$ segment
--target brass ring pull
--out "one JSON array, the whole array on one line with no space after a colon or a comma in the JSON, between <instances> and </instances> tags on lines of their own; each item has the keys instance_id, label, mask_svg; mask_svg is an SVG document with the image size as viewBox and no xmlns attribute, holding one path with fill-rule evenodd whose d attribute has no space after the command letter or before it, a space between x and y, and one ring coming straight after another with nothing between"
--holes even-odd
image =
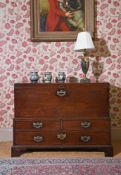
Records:
<instances>
[{"instance_id":1,"label":"brass ring pull","mask_svg":"<svg viewBox=\"0 0 121 175\"><path fill-rule=\"evenodd\" d=\"M87 143L85 142L89 142L91 140L91 136L81 136L81 141Z\"/></svg>"},{"instance_id":2,"label":"brass ring pull","mask_svg":"<svg viewBox=\"0 0 121 175\"><path fill-rule=\"evenodd\" d=\"M87 121L83 121L85 122L81 122L81 127L84 128L90 128L91 126L91 122Z\"/></svg>"},{"instance_id":3,"label":"brass ring pull","mask_svg":"<svg viewBox=\"0 0 121 175\"><path fill-rule=\"evenodd\" d=\"M39 143L43 141L43 139L44 141L43 136L34 136L33 139L36 143Z\"/></svg>"},{"instance_id":4,"label":"brass ring pull","mask_svg":"<svg viewBox=\"0 0 121 175\"><path fill-rule=\"evenodd\" d=\"M43 123L41 122L33 122L33 128L34 128L38 129L43 127Z\"/></svg>"},{"instance_id":5,"label":"brass ring pull","mask_svg":"<svg viewBox=\"0 0 121 175\"><path fill-rule=\"evenodd\" d=\"M60 140L65 140L67 136L66 133L59 133L58 135L57 133L57 138Z\"/></svg>"},{"instance_id":6,"label":"brass ring pull","mask_svg":"<svg viewBox=\"0 0 121 175\"><path fill-rule=\"evenodd\" d=\"M62 89L61 90L57 90L57 96L58 96L62 97L66 95L66 91Z\"/></svg>"}]
</instances>

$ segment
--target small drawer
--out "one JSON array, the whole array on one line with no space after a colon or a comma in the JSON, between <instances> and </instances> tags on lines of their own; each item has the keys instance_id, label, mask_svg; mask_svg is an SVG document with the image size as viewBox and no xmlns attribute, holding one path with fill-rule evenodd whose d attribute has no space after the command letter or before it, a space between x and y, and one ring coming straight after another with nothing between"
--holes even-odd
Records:
<instances>
[{"instance_id":1,"label":"small drawer","mask_svg":"<svg viewBox=\"0 0 121 175\"><path fill-rule=\"evenodd\" d=\"M22 120L15 120L14 124L16 130L46 130L50 129L48 130L59 129L60 127L60 121L56 120L46 120L36 119L32 120L30 119L24 120L20 119Z\"/></svg>"},{"instance_id":2,"label":"small drawer","mask_svg":"<svg viewBox=\"0 0 121 175\"><path fill-rule=\"evenodd\" d=\"M98 130L109 131L110 127L110 121L107 119L83 119L81 120L64 120L63 123L63 127L64 129L75 130L83 129L87 130L91 129L92 130Z\"/></svg>"}]
</instances>

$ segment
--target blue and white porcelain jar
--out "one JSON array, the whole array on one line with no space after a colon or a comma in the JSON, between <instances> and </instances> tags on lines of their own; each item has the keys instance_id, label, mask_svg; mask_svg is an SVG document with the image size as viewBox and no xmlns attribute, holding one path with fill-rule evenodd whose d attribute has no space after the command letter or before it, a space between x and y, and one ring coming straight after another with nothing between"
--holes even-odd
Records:
<instances>
[{"instance_id":1,"label":"blue and white porcelain jar","mask_svg":"<svg viewBox=\"0 0 121 175\"><path fill-rule=\"evenodd\" d=\"M64 82L66 78L66 76L65 72L59 72L57 78L55 79L59 82Z\"/></svg>"},{"instance_id":2,"label":"blue and white porcelain jar","mask_svg":"<svg viewBox=\"0 0 121 175\"><path fill-rule=\"evenodd\" d=\"M50 83L52 79L52 73L50 72L45 72L43 78L43 82L46 83Z\"/></svg>"},{"instance_id":3,"label":"blue and white porcelain jar","mask_svg":"<svg viewBox=\"0 0 121 175\"><path fill-rule=\"evenodd\" d=\"M39 78L38 72L31 72L30 75L30 81L33 83L37 83L40 77Z\"/></svg>"}]
</instances>

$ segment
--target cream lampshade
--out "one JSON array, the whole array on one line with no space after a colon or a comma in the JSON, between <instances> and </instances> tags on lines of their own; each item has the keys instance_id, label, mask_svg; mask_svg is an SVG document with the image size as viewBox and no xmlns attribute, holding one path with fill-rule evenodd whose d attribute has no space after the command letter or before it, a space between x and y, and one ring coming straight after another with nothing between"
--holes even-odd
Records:
<instances>
[{"instance_id":1,"label":"cream lampshade","mask_svg":"<svg viewBox=\"0 0 121 175\"><path fill-rule=\"evenodd\" d=\"M82 53L83 55L83 57L81 59L81 67L83 72L85 76L84 79L81 80L81 82L90 82L90 80L86 77L87 71L88 73L89 63L89 58L87 56L88 51L95 48L95 47L93 43L92 38L89 32L86 31L78 33L77 39L74 47L74 51L77 51Z\"/></svg>"}]
</instances>

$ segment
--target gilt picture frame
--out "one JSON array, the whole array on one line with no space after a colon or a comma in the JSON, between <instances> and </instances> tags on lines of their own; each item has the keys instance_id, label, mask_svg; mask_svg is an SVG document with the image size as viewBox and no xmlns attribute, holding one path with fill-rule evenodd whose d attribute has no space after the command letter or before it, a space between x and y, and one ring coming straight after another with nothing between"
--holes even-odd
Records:
<instances>
[{"instance_id":1,"label":"gilt picture frame","mask_svg":"<svg viewBox=\"0 0 121 175\"><path fill-rule=\"evenodd\" d=\"M76 30L75 29L74 31L72 27L71 29L73 30L66 31L54 31L56 30L50 31L46 31L43 26L47 24L45 24L42 26L44 20L42 19L45 19L41 17L43 17L41 14L41 4L43 0L31 0L30 3L30 10L31 14L30 18L31 28L31 41L36 42L48 42L67 41L75 41L77 36L78 32L85 30L90 32L93 37L94 29L94 0L83 0L83 8L82 10L84 15L83 16L83 29ZM48 1L50 0L45 0ZM72 0L74 1L76 0Z\"/></svg>"}]
</instances>

